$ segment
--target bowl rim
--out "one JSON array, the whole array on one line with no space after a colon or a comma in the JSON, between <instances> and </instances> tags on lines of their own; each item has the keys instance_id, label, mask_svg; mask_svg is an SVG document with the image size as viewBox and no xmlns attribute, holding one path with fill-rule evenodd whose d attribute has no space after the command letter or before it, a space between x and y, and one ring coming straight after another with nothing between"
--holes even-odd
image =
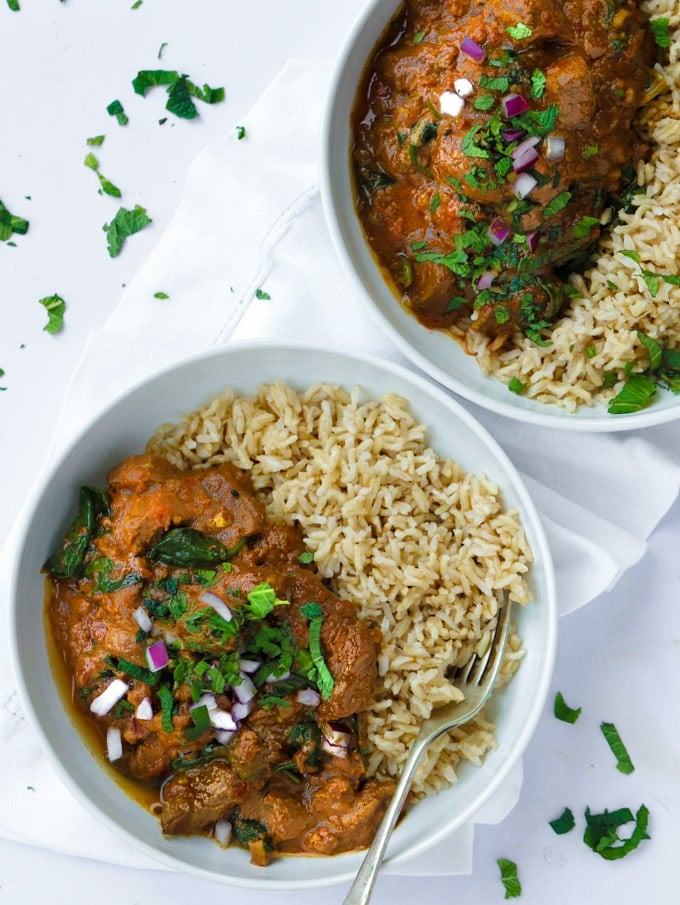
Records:
<instances>
[{"instance_id":1,"label":"bowl rim","mask_svg":"<svg viewBox=\"0 0 680 905\"><path fill-rule=\"evenodd\" d=\"M520 760L540 718L552 678L556 654L558 613L554 566L546 535L537 509L520 473L492 435L460 402L431 380L404 366L358 349L331 343L294 342L264 339L233 342L185 356L132 383L92 413L43 469L21 513L11 557L8 586L9 598L8 616L10 664L21 704L40 740L43 753L68 790L88 812L117 836L167 867L225 885L257 889L285 890L320 888L348 881L354 877L357 869L350 866L328 876L297 879L279 878L268 880L265 872L261 880L220 874L167 853L120 824L85 793L56 752L37 714L21 664L23 655L19 645L20 583L22 555L45 490L63 463L96 425L105 420L110 411L130 400L141 390L156 382L162 383L172 372L186 370L208 360L226 358L239 353L268 355L283 350L302 356L312 351L356 362L364 362L375 369L392 374L434 399L437 404L451 409L471 432L486 446L498 465L508 476L508 483L523 508L522 522L531 526L534 563L541 563L544 586L541 607L545 614L545 645L541 652L544 662L527 717L513 746L481 793L463 810L457 824L432 829L428 836L401 852L386 857L384 864L396 865L413 859L465 825L474 821L474 816L499 787ZM365 853L350 852L332 856L340 868L343 860ZM344 386L355 385L349 379ZM318 382L312 377L306 383ZM65 709L63 718L70 719Z\"/></svg>"},{"instance_id":2,"label":"bowl rim","mask_svg":"<svg viewBox=\"0 0 680 905\"><path fill-rule=\"evenodd\" d=\"M339 151L333 133L339 115L336 109L341 92L347 85L346 71L357 55L356 46L366 28L381 6L386 7L381 27L384 31L405 0L368 0L346 35L332 71L321 119L321 157L319 171L320 192L326 221L335 250L352 285L379 328L383 330L408 359L444 387L485 409L512 419L538 426L593 433L621 432L665 424L680 419L680 398L675 402L670 391L658 388L659 397L672 400L670 405L652 404L639 412L616 415L608 414L602 402L596 402L593 407L581 407L571 414L553 404L541 403L508 392L507 402L470 386L463 380L436 364L408 340L383 310L358 272L347 244L338 202L337 181L342 168L337 165ZM360 233L366 246L367 242L352 199L351 209L353 221L349 228ZM501 383L496 377L481 374L479 379L492 388ZM351 150L348 145L344 150L346 172L350 170ZM393 293L394 305L405 311L397 296ZM451 339L454 351L463 354L455 340ZM423 337L429 329L422 325ZM371 251L377 273L379 268ZM362 69L368 61L361 59ZM443 333L432 329L430 333Z\"/></svg>"}]
</instances>

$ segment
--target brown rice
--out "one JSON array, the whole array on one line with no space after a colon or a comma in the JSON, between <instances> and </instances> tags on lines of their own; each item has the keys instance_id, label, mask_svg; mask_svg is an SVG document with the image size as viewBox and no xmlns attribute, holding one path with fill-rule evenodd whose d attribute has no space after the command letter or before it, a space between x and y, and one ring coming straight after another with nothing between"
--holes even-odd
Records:
<instances>
[{"instance_id":1,"label":"brown rice","mask_svg":"<svg viewBox=\"0 0 680 905\"><path fill-rule=\"evenodd\" d=\"M177 424L162 426L147 447L182 468L205 467L227 460L248 471L272 518L300 525L319 571L338 594L356 602L364 619L382 630L383 640L379 655L380 690L369 716L369 773L386 776L397 774L422 719L436 706L455 698L457 693L445 676L448 665L465 662L473 650L484 648L503 593L522 605L530 598L525 576L532 556L516 512L504 510L498 486L484 476L469 474L453 461L440 458L427 444L425 428L414 420L405 400L393 394L365 402L358 388L350 393L336 386L318 385L299 393L279 382L261 387L253 398L237 397L229 390ZM492 725L482 716L433 744L415 782L415 792L424 793L450 785L456 778L456 766L463 760L478 764L495 742ZM522 655L520 639L513 633L503 671L506 679L512 675Z\"/></svg>"}]
</instances>

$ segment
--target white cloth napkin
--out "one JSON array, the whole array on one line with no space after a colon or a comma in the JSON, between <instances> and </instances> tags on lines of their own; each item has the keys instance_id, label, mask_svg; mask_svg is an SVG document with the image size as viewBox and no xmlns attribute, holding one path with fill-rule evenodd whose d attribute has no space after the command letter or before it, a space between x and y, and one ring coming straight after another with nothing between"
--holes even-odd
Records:
<instances>
[{"instance_id":1,"label":"white cloth napkin","mask_svg":"<svg viewBox=\"0 0 680 905\"><path fill-rule=\"evenodd\" d=\"M231 340L270 337L338 342L406 363L354 295L335 255L322 213L318 187L320 120L331 64L295 60L290 62L244 120L248 137L238 142L236 133L204 149L189 170L184 196L173 221L102 331L92 334L67 395L53 452L107 400L157 368L190 353ZM520 425L467 404L507 451L524 476L542 515L556 566L560 613L569 613L611 587L643 555L648 537L676 497L680 486L680 425L670 425L622 435L570 433ZM84 811L55 776L21 711L3 649L5 625L0 625L0 835L64 851L138 867L156 866L145 856L117 838ZM466 826L425 855L387 869L402 875L458 874L471 871L473 826ZM490 824L502 820L517 801L522 779L521 764L475 820ZM170 296L166 301L153 300L160 289ZM256 297L261 288L270 298Z\"/></svg>"}]
</instances>

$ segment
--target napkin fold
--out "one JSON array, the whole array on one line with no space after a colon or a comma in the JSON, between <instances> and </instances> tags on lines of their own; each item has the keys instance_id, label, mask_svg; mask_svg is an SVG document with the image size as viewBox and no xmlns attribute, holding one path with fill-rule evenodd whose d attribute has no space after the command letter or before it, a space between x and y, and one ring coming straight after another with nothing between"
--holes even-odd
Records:
<instances>
[{"instance_id":1,"label":"napkin fold","mask_svg":"<svg viewBox=\"0 0 680 905\"><path fill-rule=\"evenodd\" d=\"M190 167L182 200L170 225L102 330L92 332L69 389L50 454L54 454L103 404L140 379L183 356L228 341L270 337L340 343L410 366L354 294L336 258L324 219L318 188L319 125L332 62L292 60L244 119L248 136L239 142L235 133L205 148ZM524 477L541 514L555 563L560 614L571 612L606 591L644 554L648 537L677 496L680 485L680 426L674 424L621 435L571 433L518 424L462 401L502 445ZM159 866L116 837L91 817L59 782L22 713L7 666L5 621L0 631L0 835L63 851L137 867ZM417 859L385 867L400 876L469 873L472 865L473 827L468 825ZM475 821L500 822L518 800L522 777L521 763ZM170 297L164 301L153 298L160 289Z\"/></svg>"}]
</instances>

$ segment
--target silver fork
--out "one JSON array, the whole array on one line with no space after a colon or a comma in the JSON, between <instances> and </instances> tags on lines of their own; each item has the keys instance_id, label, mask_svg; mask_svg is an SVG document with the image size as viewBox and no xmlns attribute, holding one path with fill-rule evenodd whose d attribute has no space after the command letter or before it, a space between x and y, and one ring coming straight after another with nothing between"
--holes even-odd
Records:
<instances>
[{"instance_id":1,"label":"silver fork","mask_svg":"<svg viewBox=\"0 0 680 905\"><path fill-rule=\"evenodd\" d=\"M448 730L468 721L478 714L489 698L502 662L509 630L511 605L508 601L500 608L494 633L485 653L479 658L475 653L465 666L458 668L452 676L452 681L464 694L463 700L446 705L434 710L429 718L424 721L411 747L392 798L352 885L342 905L365 905L369 902L391 834L403 807L421 759L430 744Z\"/></svg>"}]
</instances>

